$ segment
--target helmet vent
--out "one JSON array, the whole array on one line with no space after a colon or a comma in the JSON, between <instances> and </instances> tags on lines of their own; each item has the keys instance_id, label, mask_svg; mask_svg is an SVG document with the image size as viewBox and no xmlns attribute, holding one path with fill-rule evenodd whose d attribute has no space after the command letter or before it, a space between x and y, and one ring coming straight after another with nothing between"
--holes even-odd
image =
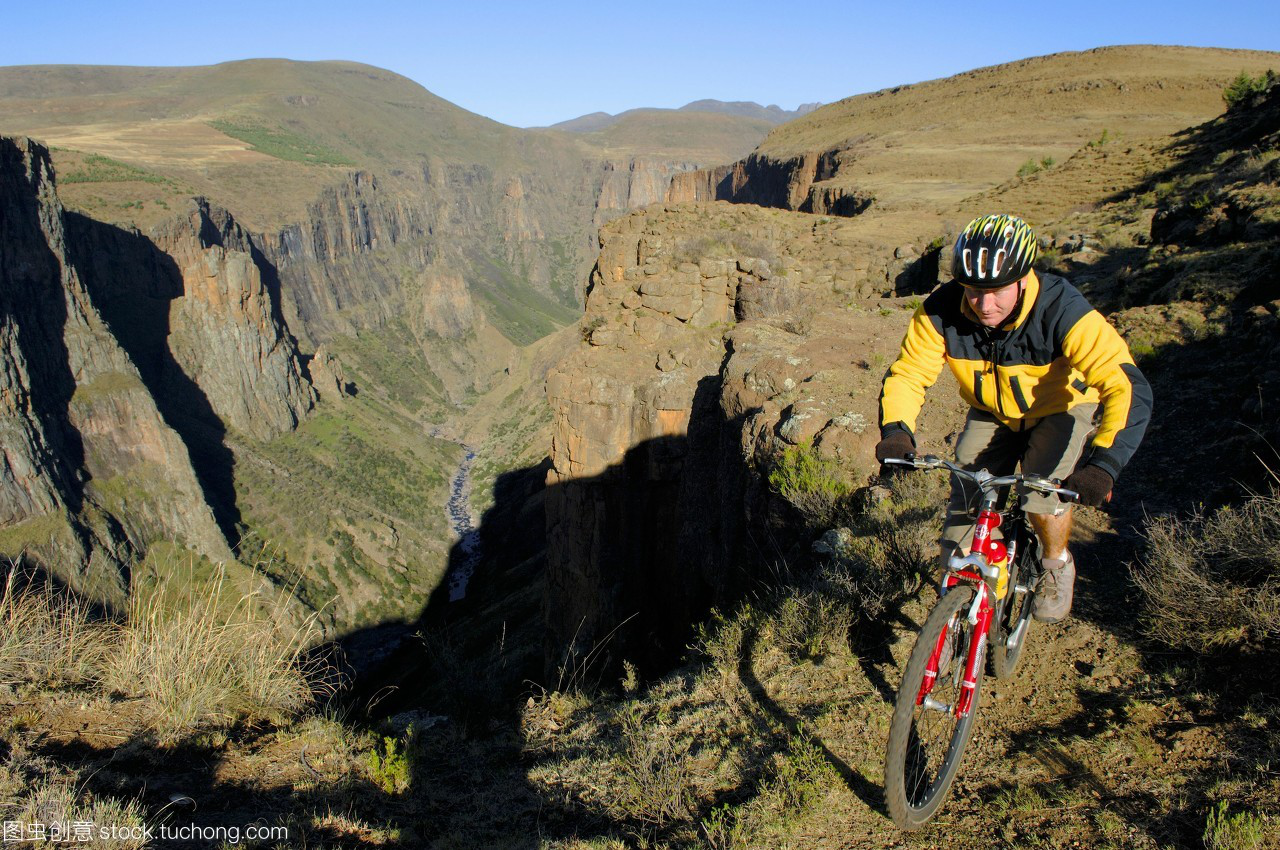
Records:
<instances>
[{"instance_id":1,"label":"helmet vent","mask_svg":"<svg viewBox=\"0 0 1280 850\"><path fill-rule=\"evenodd\" d=\"M973 276L972 252L970 248L965 248L962 253L962 263L966 276Z\"/></svg>"},{"instance_id":2,"label":"helmet vent","mask_svg":"<svg viewBox=\"0 0 1280 850\"><path fill-rule=\"evenodd\" d=\"M1004 265L1004 262L1007 256L1005 249L1001 249L996 251L992 267L992 276L997 277L999 276Z\"/></svg>"},{"instance_id":3,"label":"helmet vent","mask_svg":"<svg viewBox=\"0 0 1280 850\"><path fill-rule=\"evenodd\" d=\"M986 277L988 249L984 247L979 249L977 264L978 265L977 276L981 279Z\"/></svg>"},{"instance_id":4,"label":"helmet vent","mask_svg":"<svg viewBox=\"0 0 1280 850\"><path fill-rule=\"evenodd\" d=\"M1006 240L1010 239L1014 235L1015 229L1012 224L1007 224L1003 232L1003 238Z\"/></svg>"}]
</instances>

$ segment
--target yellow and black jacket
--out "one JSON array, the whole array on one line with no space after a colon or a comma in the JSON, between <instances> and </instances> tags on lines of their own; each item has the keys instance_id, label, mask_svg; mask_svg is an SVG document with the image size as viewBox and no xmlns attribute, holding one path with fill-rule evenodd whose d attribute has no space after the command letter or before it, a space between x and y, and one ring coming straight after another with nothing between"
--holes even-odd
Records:
<instances>
[{"instance_id":1,"label":"yellow and black jacket","mask_svg":"<svg viewBox=\"0 0 1280 850\"><path fill-rule=\"evenodd\" d=\"M899 429L913 435L926 390L936 381L945 361L958 380L962 397L975 408L989 412L1010 429L1025 430L1044 417L1084 403L1101 403L1103 413L1086 460L1117 478L1140 442L1150 419L1152 396L1149 384L1138 369L1124 340L1067 280L1047 273L1042 278L1031 272L1014 318L998 330L982 326L969 308L959 282L951 281L935 290L913 316L898 357L884 380L880 401L880 420L882 436Z\"/></svg>"}]
</instances>

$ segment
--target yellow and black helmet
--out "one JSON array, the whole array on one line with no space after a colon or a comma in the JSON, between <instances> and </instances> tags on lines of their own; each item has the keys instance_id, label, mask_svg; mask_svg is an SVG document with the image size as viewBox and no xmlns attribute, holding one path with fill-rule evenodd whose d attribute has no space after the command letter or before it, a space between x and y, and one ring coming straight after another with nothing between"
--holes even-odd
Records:
<instances>
[{"instance_id":1,"label":"yellow and black helmet","mask_svg":"<svg viewBox=\"0 0 1280 850\"><path fill-rule=\"evenodd\" d=\"M1031 228L1020 218L1005 214L996 214L979 217L967 225L956 242L952 270L954 278L964 285L984 289L995 289L1019 280L1028 274L1038 254L1037 240Z\"/></svg>"}]
</instances>

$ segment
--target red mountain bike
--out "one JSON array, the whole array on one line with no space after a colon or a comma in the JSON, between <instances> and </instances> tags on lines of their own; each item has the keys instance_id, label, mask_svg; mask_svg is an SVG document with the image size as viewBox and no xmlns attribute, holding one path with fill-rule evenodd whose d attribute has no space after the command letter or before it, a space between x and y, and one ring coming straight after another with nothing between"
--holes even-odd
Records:
<instances>
[{"instance_id":1,"label":"red mountain bike","mask_svg":"<svg viewBox=\"0 0 1280 850\"><path fill-rule=\"evenodd\" d=\"M929 821L941 806L954 779L977 714L987 646L991 646L990 668L998 680L1012 676L1026 641L1041 570L1038 541L1017 503L1003 512L996 509L1003 489L1013 486L1075 499L1078 495L1041 476L1018 474L995 477L985 470L971 472L937 456L910 457L887 461L920 469L946 468L954 475L976 485L982 498L969 555L952 555L942 580L939 600L926 619L906 667L895 705L886 752L885 791L889 812L900 827L914 831ZM1003 527L1003 540L996 540L991 532Z\"/></svg>"}]
</instances>

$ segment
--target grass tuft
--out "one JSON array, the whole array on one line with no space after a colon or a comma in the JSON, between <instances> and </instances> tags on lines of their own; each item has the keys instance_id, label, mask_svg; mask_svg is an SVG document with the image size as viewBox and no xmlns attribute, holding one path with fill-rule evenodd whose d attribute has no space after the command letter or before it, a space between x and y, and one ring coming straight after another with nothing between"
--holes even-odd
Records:
<instances>
[{"instance_id":1,"label":"grass tuft","mask_svg":"<svg viewBox=\"0 0 1280 850\"><path fill-rule=\"evenodd\" d=\"M301 661L303 650L313 636L310 622L299 628L278 625L261 599L245 595L227 607L223 594L227 591L225 573L220 569L202 588L187 586L178 593L132 594L118 643L106 662L102 682L113 691L146 698L152 711L152 724L163 740L174 740L189 732L204 728L226 728L242 720L282 720L293 716L312 703L313 691Z\"/></svg>"},{"instance_id":2,"label":"grass tuft","mask_svg":"<svg viewBox=\"0 0 1280 850\"><path fill-rule=\"evenodd\" d=\"M73 685L95 680L99 676L102 663L112 645L113 628L108 624L94 619L88 606L69 592L56 588L50 579L39 583L10 561L0 593L0 681L9 684L32 684L42 686Z\"/></svg>"}]
</instances>

